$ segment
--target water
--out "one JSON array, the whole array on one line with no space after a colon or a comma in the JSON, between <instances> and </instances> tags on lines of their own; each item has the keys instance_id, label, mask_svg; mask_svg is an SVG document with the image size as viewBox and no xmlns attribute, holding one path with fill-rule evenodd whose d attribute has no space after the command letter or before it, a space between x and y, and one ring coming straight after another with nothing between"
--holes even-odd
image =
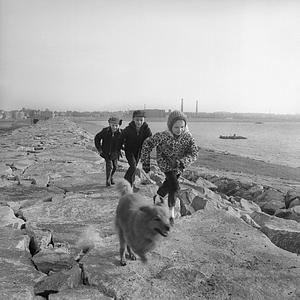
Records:
<instances>
[{"instance_id":1,"label":"water","mask_svg":"<svg viewBox=\"0 0 300 300\"><path fill-rule=\"evenodd\" d=\"M278 164L294 167L300 167L300 122L266 122L261 124L257 124L253 122L189 122L188 126L195 139L197 144L201 147L221 151L225 151L230 153ZM166 122L148 122L153 133L166 129ZM232 134L240 135L247 137L247 139L233 140L220 139L219 135L230 135ZM108 126L107 121L94 121L98 126ZM122 129L129 123L125 121L122 126Z\"/></svg>"}]
</instances>

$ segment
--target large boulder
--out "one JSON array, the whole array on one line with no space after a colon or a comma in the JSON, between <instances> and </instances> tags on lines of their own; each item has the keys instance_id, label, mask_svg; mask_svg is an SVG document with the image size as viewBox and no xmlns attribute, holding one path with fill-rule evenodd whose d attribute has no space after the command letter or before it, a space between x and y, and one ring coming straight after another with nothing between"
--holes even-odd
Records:
<instances>
[{"instance_id":1,"label":"large boulder","mask_svg":"<svg viewBox=\"0 0 300 300\"><path fill-rule=\"evenodd\" d=\"M11 250L1 249L0 272L0 299L17 299L19 300L24 299L35 300L34 287L35 283L42 279L46 275L36 270L30 258L30 254L23 251L15 250Z\"/></svg>"},{"instance_id":2,"label":"large boulder","mask_svg":"<svg viewBox=\"0 0 300 300\"><path fill-rule=\"evenodd\" d=\"M31 256L29 250L29 246L30 238L21 230L16 230L9 228L0 228L0 299L33 299L35 298L33 285L40 280L46 275L36 270L31 260Z\"/></svg>"},{"instance_id":3,"label":"large boulder","mask_svg":"<svg viewBox=\"0 0 300 300\"><path fill-rule=\"evenodd\" d=\"M52 231L46 228L37 228L27 223L25 228L24 231L30 239L30 250L32 255L33 255L42 250L47 249L48 249L50 244L52 246L53 241L52 240Z\"/></svg>"},{"instance_id":4,"label":"large boulder","mask_svg":"<svg viewBox=\"0 0 300 300\"><path fill-rule=\"evenodd\" d=\"M75 288L82 284L82 273L81 269L78 265L74 265L71 269L65 270L60 270L62 271L52 273L35 284L34 289L35 295L41 295L47 297L51 294L56 293L63 290Z\"/></svg>"},{"instance_id":5,"label":"large boulder","mask_svg":"<svg viewBox=\"0 0 300 300\"><path fill-rule=\"evenodd\" d=\"M285 206L286 208L290 208L295 206L299 206L300 204L300 190L294 189L290 190L288 190L284 198Z\"/></svg>"},{"instance_id":6,"label":"large boulder","mask_svg":"<svg viewBox=\"0 0 300 300\"><path fill-rule=\"evenodd\" d=\"M25 222L21 219L16 217L13 210L8 206L0 206L0 227L11 227L15 229L20 229Z\"/></svg>"},{"instance_id":7,"label":"large boulder","mask_svg":"<svg viewBox=\"0 0 300 300\"><path fill-rule=\"evenodd\" d=\"M298 222L300 222L300 206L296 206L286 209L280 209L275 212L275 216L281 218L292 220L294 220Z\"/></svg>"},{"instance_id":8,"label":"large boulder","mask_svg":"<svg viewBox=\"0 0 300 300\"><path fill-rule=\"evenodd\" d=\"M255 202L246 200L246 199L241 198L238 203L239 203L239 207L238 208L242 211L248 213L253 213L251 212L256 211L260 212L261 210L261 209Z\"/></svg>"},{"instance_id":9,"label":"large boulder","mask_svg":"<svg viewBox=\"0 0 300 300\"><path fill-rule=\"evenodd\" d=\"M261 226L261 231L266 234L271 241L277 246L288 251L300 254L300 224L293 220L287 220L273 216L267 214L262 212L253 212L250 216L255 222Z\"/></svg>"},{"instance_id":10,"label":"large boulder","mask_svg":"<svg viewBox=\"0 0 300 300\"><path fill-rule=\"evenodd\" d=\"M98 288L87 286L78 286L80 287L69 289L65 289L57 293L51 294L49 294L49 300L113 300L114 298L106 296L97 289Z\"/></svg>"},{"instance_id":11,"label":"large boulder","mask_svg":"<svg viewBox=\"0 0 300 300\"><path fill-rule=\"evenodd\" d=\"M195 186L196 189L190 187L186 184L183 184L180 190L177 195L180 200L181 214L182 216L189 215L199 210L204 209L208 209L213 207L215 208L220 207L222 201L221 196L217 194L204 187L200 186Z\"/></svg>"},{"instance_id":12,"label":"large boulder","mask_svg":"<svg viewBox=\"0 0 300 300\"><path fill-rule=\"evenodd\" d=\"M48 275L50 271L56 272L67 269L71 269L76 263L76 262L67 249L55 248L57 249L44 249L36 254L37 255L34 255L32 259L34 263L38 270Z\"/></svg>"},{"instance_id":13,"label":"large boulder","mask_svg":"<svg viewBox=\"0 0 300 300\"><path fill-rule=\"evenodd\" d=\"M30 251L29 246L30 242L30 238L29 237L24 231L25 230L17 230L6 227L0 227L0 248L1 250L5 249L18 250L23 251L29 253Z\"/></svg>"},{"instance_id":14,"label":"large boulder","mask_svg":"<svg viewBox=\"0 0 300 300\"><path fill-rule=\"evenodd\" d=\"M269 200L271 201L266 201L266 202L262 204L261 202L260 206L262 211L270 215L274 215L277 210L284 208L284 203L282 201L274 200Z\"/></svg>"},{"instance_id":15,"label":"large boulder","mask_svg":"<svg viewBox=\"0 0 300 300\"><path fill-rule=\"evenodd\" d=\"M263 192L254 199L252 200L254 201L261 207L262 211L268 214L273 215L274 215L277 210L285 207L284 200L284 194L283 192L270 187L264 187L264 188Z\"/></svg>"},{"instance_id":16,"label":"large boulder","mask_svg":"<svg viewBox=\"0 0 300 300\"><path fill-rule=\"evenodd\" d=\"M188 169L186 170L185 170L182 176L183 181L185 179L186 179L190 182L194 183L197 185L202 186L214 191L217 190L217 186L208 180L202 177L198 170L193 169L193 170Z\"/></svg>"}]
</instances>

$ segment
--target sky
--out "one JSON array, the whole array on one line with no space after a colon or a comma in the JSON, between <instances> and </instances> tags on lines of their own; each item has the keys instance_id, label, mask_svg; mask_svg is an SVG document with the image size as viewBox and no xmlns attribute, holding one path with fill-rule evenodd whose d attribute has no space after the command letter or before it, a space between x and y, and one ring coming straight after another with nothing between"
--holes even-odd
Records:
<instances>
[{"instance_id":1,"label":"sky","mask_svg":"<svg viewBox=\"0 0 300 300\"><path fill-rule=\"evenodd\" d=\"M290 114L300 113L300 1L296 0L113 0L0 0L0 109L9 110L25 108L58 110L97 111L112 111L138 109L180 109L181 98L184 104L184 111L195 111L197 99L199 112L213 112L217 111Z\"/></svg>"}]
</instances>

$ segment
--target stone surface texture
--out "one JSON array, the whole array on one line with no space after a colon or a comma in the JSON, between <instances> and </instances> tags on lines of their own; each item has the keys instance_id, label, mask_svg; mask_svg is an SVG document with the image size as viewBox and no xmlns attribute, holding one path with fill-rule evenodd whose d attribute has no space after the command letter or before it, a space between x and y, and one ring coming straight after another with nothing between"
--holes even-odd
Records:
<instances>
[{"instance_id":1,"label":"stone surface texture","mask_svg":"<svg viewBox=\"0 0 300 300\"><path fill-rule=\"evenodd\" d=\"M240 157L235 172L226 172L220 169L208 169L209 158L201 168L204 151L200 152L198 161L188 169L180 180L181 189L178 195L175 223L168 237L163 239L148 256L148 263L144 264L139 260L129 261L123 268L119 262L119 244L114 225L114 217L119 195L113 186L105 187L105 162L94 150L93 140L96 129L88 131L70 119L56 118L15 130L1 135L0 167L0 299L100 300L109 299L209 299L217 300L260 299L288 299L295 300L300 298L300 275L298 206L289 207L284 204L294 198L296 187L300 182L295 170L284 169L285 180L265 176L267 164L261 164L264 171L261 177L247 174ZM138 194L147 198L151 205L153 196L164 177L153 161L150 174L139 171L137 177ZM92 240L84 250L79 240L87 228L93 228ZM122 159L116 174L116 180L123 177L128 164ZM230 159L236 161L236 156L226 155L226 163L219 164L228 167ZM219 154L212 152L215 161L220 162ZM259 164L256 160L253 164L257 172ZM275 170L273 165L268 170Z\"/></svg>"}]
</instances>

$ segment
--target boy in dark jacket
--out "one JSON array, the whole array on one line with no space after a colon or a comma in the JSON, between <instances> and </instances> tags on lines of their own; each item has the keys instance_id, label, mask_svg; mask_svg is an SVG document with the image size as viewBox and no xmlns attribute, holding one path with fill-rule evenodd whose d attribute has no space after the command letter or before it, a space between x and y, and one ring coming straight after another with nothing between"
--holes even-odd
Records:
<instances>
[{"instance_id":1,"label":"boy in dark jacket","mask_svg":"<svg viewBox=\"0 0 300 300\"><path fill-rule=\"evenodd\" d=\"M119 145L119 141L121 134L121 129L119 128L123 121L116 117L110 117L108 121L109 126L104 128L98 133L96 135L94 139L95 145L101 157L105 158L106 166L106 186L114 185L113 176L117 168L118 162L120 155Z\"/></svg>"},{"instance_id":2,"label":"boy in dark jacket","mask_svg":"<svg viewBox=\"0 0 300 300\"><path fill-rule=\"evenodd\" d=\"M122 132L120 140L119 149L121 149L124 144L125 155L129 165L129 167L124 177L133 187L137 165L139 161L141 153L141 150L144 140L152 135L152 133L148 125L145 121L145 112L138 110L133 112L133 120L129 124Z\"/></svg>"}]
</instances>

